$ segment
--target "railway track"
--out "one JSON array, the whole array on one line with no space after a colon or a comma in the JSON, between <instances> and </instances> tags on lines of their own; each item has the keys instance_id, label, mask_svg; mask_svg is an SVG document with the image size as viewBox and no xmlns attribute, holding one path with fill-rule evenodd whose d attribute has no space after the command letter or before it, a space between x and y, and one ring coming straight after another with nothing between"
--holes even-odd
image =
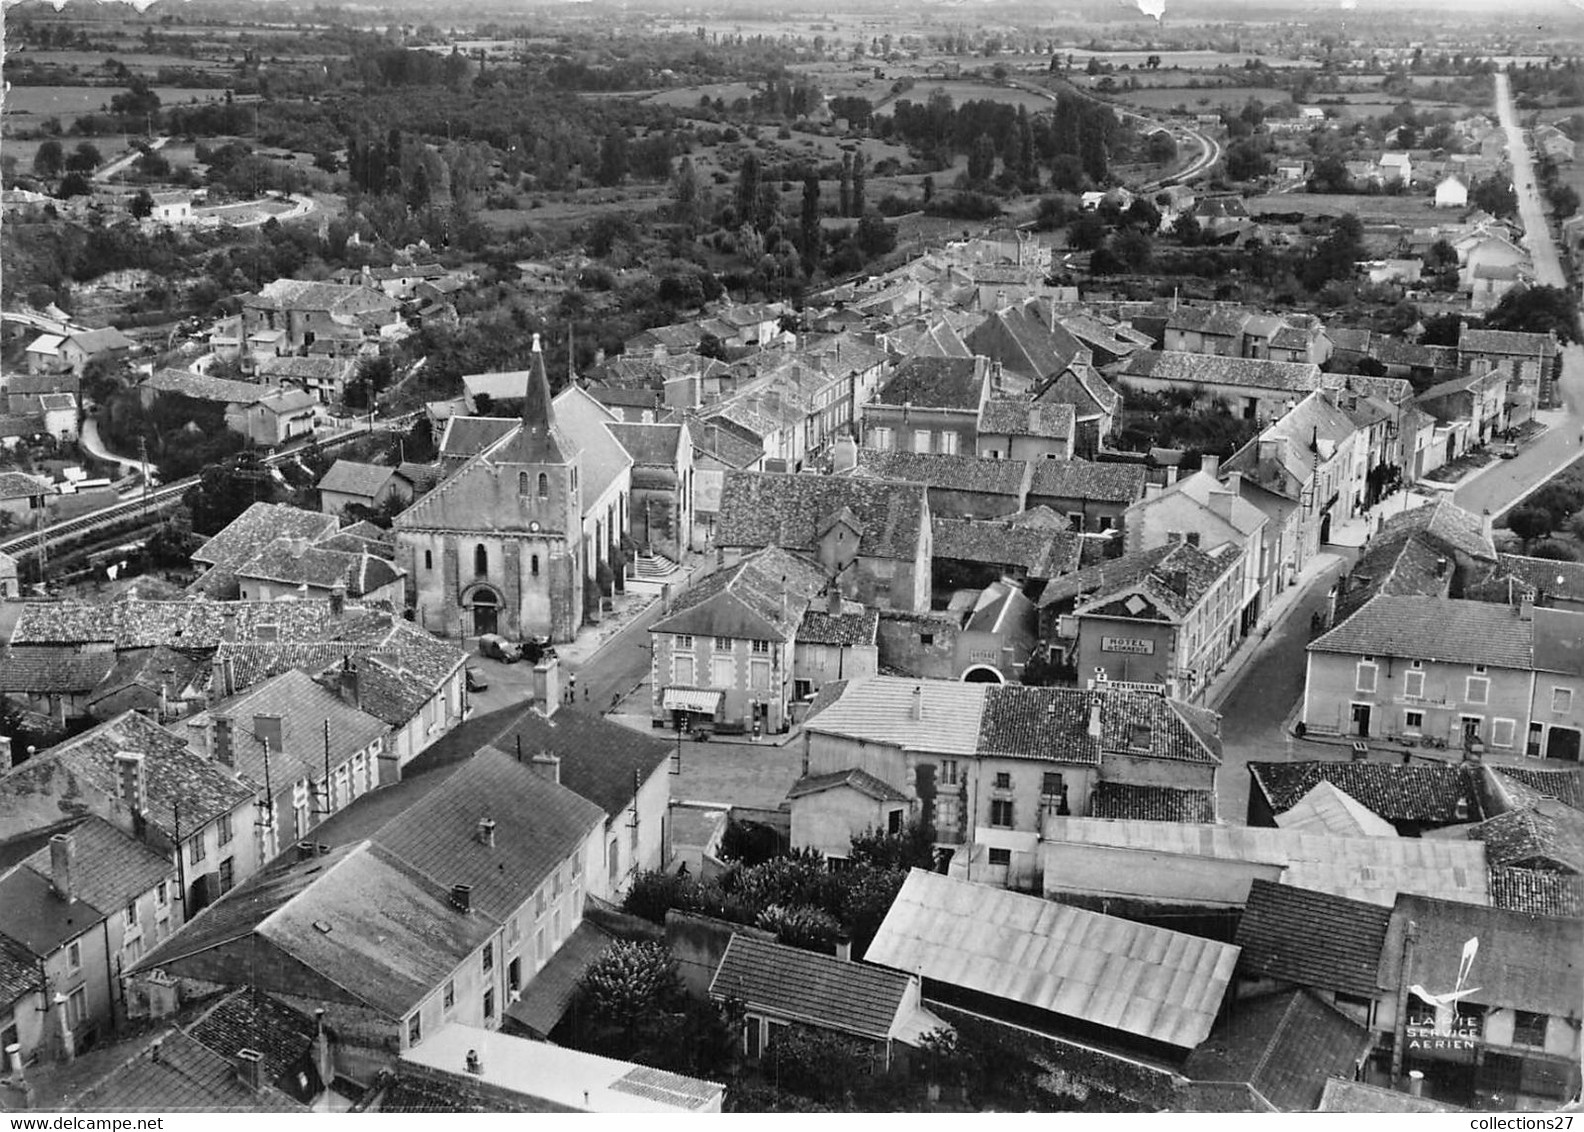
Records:
<instances>
[{"instance_id":1,"label":"railway track","mask_svg":"<svg viewBox=\"0 0 1584 1132\"><path fill-rule=\"evenodd\" d=\"M186 492L199 481L196 475L156 488L144 496L119 502L87 514L0 540L0 550L13 556L36 551L42 538L46 548L93 531L148 514L163 513L179 505ZM359 438L401 427L417 414L409 414L386 421L377 421L373 426L345 432L319 442L322 451L333 451ZM269 454L262 459L267 466L274 467L296 458L303 449L294 447Z\"/></svg>"}]
</instances>

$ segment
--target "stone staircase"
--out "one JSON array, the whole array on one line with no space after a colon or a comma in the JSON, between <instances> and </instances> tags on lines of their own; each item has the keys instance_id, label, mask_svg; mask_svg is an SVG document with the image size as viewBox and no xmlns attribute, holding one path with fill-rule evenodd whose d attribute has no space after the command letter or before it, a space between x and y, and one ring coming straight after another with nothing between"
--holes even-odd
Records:
<instances>
[{"instance_id":1,"label":"stone staircase","mask_svg":"<svg viewBox=\"0 0 1584 1132\"><path fill-rule=\"evenodd\" d=\"M635 554L632 569L632 579L642 582L657 583L667 582L681 570L678 564L662 554L640 552Z\"/></svg>"}]
</instances>

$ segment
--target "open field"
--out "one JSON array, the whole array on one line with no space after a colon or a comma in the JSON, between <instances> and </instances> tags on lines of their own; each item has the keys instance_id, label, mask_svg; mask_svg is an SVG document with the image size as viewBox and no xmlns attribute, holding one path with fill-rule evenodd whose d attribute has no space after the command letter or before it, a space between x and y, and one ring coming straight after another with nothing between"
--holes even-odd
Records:
<instances>
[{"instance_id":1,"label":"open field","mask_svg":"<svg viewBox=\"0 0 1584 1132\"><path fill-rule=\"evenodd\" d=\"M6 93L4 109L4 124L7 129L23 129L35 127L44 119L51 116L59 117L63 127L68 129L79 115L108 111L109 99L125 91L116 87L29 86L13 86ZM197 88L153 87L164 106L168 106L220 100L225 96L222 88L205 89Z\"/></svg>"},{"instance_id":2,"label":"open field","mask_svg":"<svg viewBox=\"0 0 1584 1132\"><path fill-rule=\"evenodd\" d=\"M701 98L708 97L712 102L719 97L729 107L736 99L748 99L756 89L748 83L733 82L684 87L658 92L644 100L652 104L674 107L681 110L698 108Z\"/></svg>"},{"instance_id":3,"label":"open field","mask_svg":"<svg viewBox=\"0 0 1584 1132\"><path fill-rule=\"evenodd\" d=\"M1240 108L1252 98L1268 105L1288 100L1287 92L1275 88L1239 86L1220 87L1216 88L1202 86L1197 88L1175 87L1142 88L1136 91L1117 91L1111 97L1117 101L1142 110L1170 110L1182 105L1191 113L1209 112L1212 108L1222 106Z\"/></svg>"},{"instance_id":4,"label":"open field","mask_svg":"<svg viewBox=\"0 0 1584 1132\"><path fill-rule=\"evenodd\" d=\"M897 96L896 100L879 109L878 113L889 113L895 101L906 99L918 103L926 102L937 89L945 91L952 99L956 107L971 101L991 101L1026 107L1031 113L1051 109L1051 100L1026 90L984 82L953 80L921 80L911 89Z\"/></svg>"},{"instance_id":5,"label":"open field","mask_svg":"<svg viewBox=\"0 0 1584 1132\"><path fill-rule=\"evenodd\" d=\"M41 66L73 67L88 70L100 69L110 57L136 73L151 73L161 67L188 68L209 70L232 69L230 65L218 60L196 58L191 56L138 52L103 52L72 50L44 50L33 49L17 51L8 55L8 61L14 65L31 63Z\"/></svg>"},{"instance_id":6,"label":"open field","mask_svg":"<svg viewBox=\"0 0 1584 1132\"><path fill-rule=\"evenodd\" d=\"M1454 221L1462 214L1457 209L1434 209L1431 197L1425 193L1407 196L1328 194L1292 193L1248 198L1245 203L1251 215L1301 213L1308 217L1333 217L1349 213L1357 215L1365 223L1419 224L1426 226Z\"/></svg>"},{"instance_id":7,"label":"open field","mask_svg":"<svg viewBox=\"0 0 1584 1132\"><path fill-rule=\"evenodd\" d=\"M112 155L122 152L126 147L126 135L117 134L108 136L66 137L59 139L64 149L68 153L81 142L91 143L108 161ZM16 157L18 170L30 171L37 151L44 139L14 139L6 138L3 151L7 157Z\"/></svg>"}]
</instances>

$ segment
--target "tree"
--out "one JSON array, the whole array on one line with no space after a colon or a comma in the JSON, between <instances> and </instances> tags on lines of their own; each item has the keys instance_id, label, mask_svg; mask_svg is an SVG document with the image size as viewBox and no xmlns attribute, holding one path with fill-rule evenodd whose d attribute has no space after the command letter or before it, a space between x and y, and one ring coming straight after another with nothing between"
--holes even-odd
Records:
<instances>
[{"instance_id":1,"label":"tree","mask_svg":"<svg viewBox=\"0 0 1584 1132\"><path fill-rule=\"evenodd\" d=\"M1097 249L1104 241L1106 233L1104 224L1094 212L1085 212L1072 224L1068 231L1068 245L1074 249L1081 251Z\"/></svg>"},{"instance_id":2,"label":"tree","mask_svg":"<svg viewBox=\"0 0 1584 1132\"><path fill-rule=\"evenodd\" d=\"M1553 529L1552 514L1541 508L1527 506L1514 509L1507 517L1507 527L1523 540L1525 551L1532 542L1547 537Z\"/></svg>"},{"instance_id":3,"label":"tree","mask_svg":"<svg viewBox=\"0 0 1584 1132\"><path fill-rule=\"evenodd\" d=\"M1123 213L1123 220L1129 225L1137 228L1146 233L1154 233L1159 229L1161 218L1160 210L1145 196L1137 196Z\"/></svg>"},{"instance_id":4,"label":"tree","mask_svg":"<svg viewBox=\"0 0 1584 1132\"><path fill-rule=\"evenodd\" d=\"M221 464L213 464L201 470L199 482L184 495L184 503L192 517L193 530L204 535L215 535L256 501L273 502L275 493L274 482L269 469L256 451L248 450Z\"/></svg>"},{"instance_id":5,"label":"tree","mask_svg":"<svg viewBox=\"0 0 1584 1132\"><path fill-rule=\"evenodd\" d=\"M899 833L891 833L872 828L851 838L849 865L865 865L883 869L908 869L912 868L933 869L935 860L934 831L922 821L910 820Z\"/></svg>"},{"instance_id":6,"label":"tree","mask_svg":"<svg viewBox=\"0 0 1584 1132\"><path fill-rule=\"evenodd\" d=\"M839 212L842 217L852 216L852 177L853 161L851 152L844 152L839 183Z\"/></svg>"},{"instance_id":7,"label":"tree","mask_svg":"<svg viewBox=\"0 0 1584 1132\"><path fill-rule=\"evenodd\" d=\"M134 218L142 219L151 215L154 208L154 201L147 189L141 189L131 199L128 205L129 211Z\"/></svg>"},{"instance_id":8,"label":"tree","mask_svg":"<svg viewBox=\"0 0 1584 1132\"><path fill-rule=\"evenodd\" d=\"M41 143L35 154L32 167L35 174L41 178L52 179L59 176L64 166L64 157L63 148L59 140L49 137Z\"/></svg>"},{"instance_id":9,"label":"tree","mask_svg":"<svg viewBox=\"0 0 1584 1132\"><path fill-rule=\"evenodd\" d=\"M1355 271L1355 263L1364 256L1362 223L1355 214L1346 213L1334 220L1329 233L1315 245L1301 272L1304 285L1314 292L1329 282L1350 279Z\"/></svg>"},{"instance_id":10,"label":"tree","mask_svg":"<svg viewBox=\"0 0 1584 1132\"><path fill-rule=\"evenodd\" d=\"M62 178L57 193L60 198L65 199L77 196L86 196L92 193L92 186L87 175L81 172L71 171Z\"/></svg>"},{"instance_id":11,"label":"tree","mask_svg":"<svg viewBox=\"0 0 1584 1132\"><path fill-rule=\"evenodd\" d=\"M110 113L121 116L147 119L160 110L161 100L157 92L152 89L145 78L133 77L128 91L112 96L109 103Z\"/></svg>"},{"instance_id":12,"label":"tree","mask_svg":"<svg viewBox=\"0 0 1584 1132\"><path fill-rule=\"evenodd\" d=\"M744 156L742 165L739 172L735 195L735 203L738 220L743 223L752 223L757 209L760 194L761 164L757 155L750 152Z\"/></svg>"},{"instance_id":13,"label":"tree","mask_svg":"<svg viewBox=\"0 0 1584 1132\"><path fill-rule=\"evenodd\" d=\"M1134 230L1129 230L1120 233L1112 243L1112 250L1125 269L1136 273L1148 270L1152 262L1153 254L1153 246L1150 237L1144 233Z\"/></svg>"},{"instance_id":14,"label":"tree","mask_svg":"<svg viewBox=\"0 0 1584 1132\"><path fill-rule=\"evenodd\" d=\"M1307 185L1308 191L1312 193L1331 194L1347 193L1351 191L1352 181L1342 157L1329 155L1318 159Z\"/></svg>"},{"instance_id":15,"label":"tree","mask_svg":"<svg viewBox=\"0 0 1584 1132\"><path fill-rule=\"evenodd\" d=\"M1578 309L1567 291L1551 286L1516 287L1505 294L1485 317L1486 328L1542 334L1554 331L1563 343L1581 342Z\"/></svg>"},{"instance_id":16,"label":"tree","mask_svg":"<svg viewBox=\"0 0 1584 1132\"><path fill-rule=\"evenodd\" d=\"M699 184L695 168L690 157L683 156L672 182L672 197L671 214L674 222L683 225L691 232L698 225L701 204Z\"/></svg>"},{"instance_id":17,"label":"tree","mask_svg":"<svg viewBox=\"0 0 1584 1132\"><path fill-rule=\"evenodd\" d=\"M578 985L588 1008L596 1017L622 1029L631 1038L644 1021L674 1005L680 996L681 988L671 953L662 944L617 940L585 972Z\"/></svg>"},{"instance_id":18,"label":"tree","mask_svg":"<svg viewBox=\"0 0 1584 1132\"><path fill-rule=\"evenodd\" d=\"M862 218L866 211L866 164L864 154L860 151L853 155L851 194L852 216Z\"/></svg>"},{"instance_id":19,"label":"tree","mask_svg":"<svg viewBox=\"0 0 1584 1132\"><path fill-rule=\"evenodd\" d=\"M1476 183L1469 193L1470 203L1499 218L1510 218L1516 216L1518 208L1517 196L1510 182L1498 177L1487 177Z\"/></svg>"},{"instance_id":20,"label":"tree","mask_svg":"<svg viewBox=\"0 0 1584 1132\"><path fill-rule=\"evenodd\" d=\"M428 171L424 163L419 162L414 172L411 183L407 191L407 204L412 210L417 211L421 210L429 205L431 200L431 185Z\"/></svg>"},{"instance_id":21,"label":"tree","mask_svg":"<svg viewBox=\"0 0 1584 1132\"><path fill-rule=\"evenodd\" d=\"M1176 142L1168 131L1160 129L1152 133L1147 140L1145 149L1148 160L1158 164L1166 164L1177 160L1178 148Z\"/></svg>"},{"instance_id":22,"label":"tree","mask_svg":"<svg viewBox=\"0 0 1584 1132\"><path fill-rule=\"evenodd\" d=\"M1579 193L1569 185L1557 183L1547 188L1546 195L1555 215L1559 218L1566 219L1578 212L1580 204Z\"/></svg>"},{"instance_id":23,"label":"tree","mask_svg":"<svg viewBox=\"0 0 1584 1132\"><path fill-rule=\"evenodd\" d=\"M1269 158L1262 144L1253 138L1248 138L1235 143L1226 150L1226 168L1228 177L1236 181L1245 181L1254 179L1268 174L1271 168Z\"/></svg>"},{"instance_id":24,"label":"tree","mask_svg":"<svg viewBox=\"0 0 1584 1132\"><path fill-rule=\"evenodd\" d=\"M806 273L811 272L819 258L821 247L820 181L817 172L809 171L804 178L800 222L801 252Z\"/></svg>"},{"instance_id":25,"label":"tree","mask_svg":"<svg viewBox=\"0 0 1584 1132\"><path fill-rule=\"evenodd\" d=\"M982 186L989 182L994 172L995 153L993 141L988 134L979 134L969 151L967 174L969 182L976 186Z\"/></svg>"},{"instance_id":26,"label":"tree","mask_svg":"<svg viewBox=\"0 0 1584 1132\"><path fill-rule=\"evenodd\" d=\"M613 127L606 135L601 146L598 180L600 185L607 187L619 185L625 178L628 172L628 152L626 132L620 127Z\"/></svg>"},{"instance_id":27,"label":"tree","mask_svg":"<svg viewBox=\"0 0 1584 1132\"><path fill-rule=\"evenodd\" d=\"M70 156L66 160L65 165L66 171L92 174L103 161L100 151L91 142L83 141L77 145Z\"/></svg>"}]
</instances>

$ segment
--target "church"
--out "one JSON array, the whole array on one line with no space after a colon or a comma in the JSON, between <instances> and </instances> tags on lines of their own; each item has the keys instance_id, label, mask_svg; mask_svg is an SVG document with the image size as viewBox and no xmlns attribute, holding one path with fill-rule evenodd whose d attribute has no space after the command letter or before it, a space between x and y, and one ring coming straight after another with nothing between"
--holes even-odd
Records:
<instances>
[{"instance_id":1,"label":"church","mask_svg":"<svg viewBox=\"0 0 1584 1132\"><path fill-rule=\"evenodd\" d=\"M583 622L588 598L603 568L618 577L622 569L621 538L627 524L632 461L606 426L616 418L574 384L552 400L540 344L535 336L520 419L455 417L448 421L442 451L462 460L446 479L394 520L399 560L407 569L415 622L439 636L466 638L495 633L515 640L543 634L560 643L572 639Z\"/></svg>"}]
</instances>

